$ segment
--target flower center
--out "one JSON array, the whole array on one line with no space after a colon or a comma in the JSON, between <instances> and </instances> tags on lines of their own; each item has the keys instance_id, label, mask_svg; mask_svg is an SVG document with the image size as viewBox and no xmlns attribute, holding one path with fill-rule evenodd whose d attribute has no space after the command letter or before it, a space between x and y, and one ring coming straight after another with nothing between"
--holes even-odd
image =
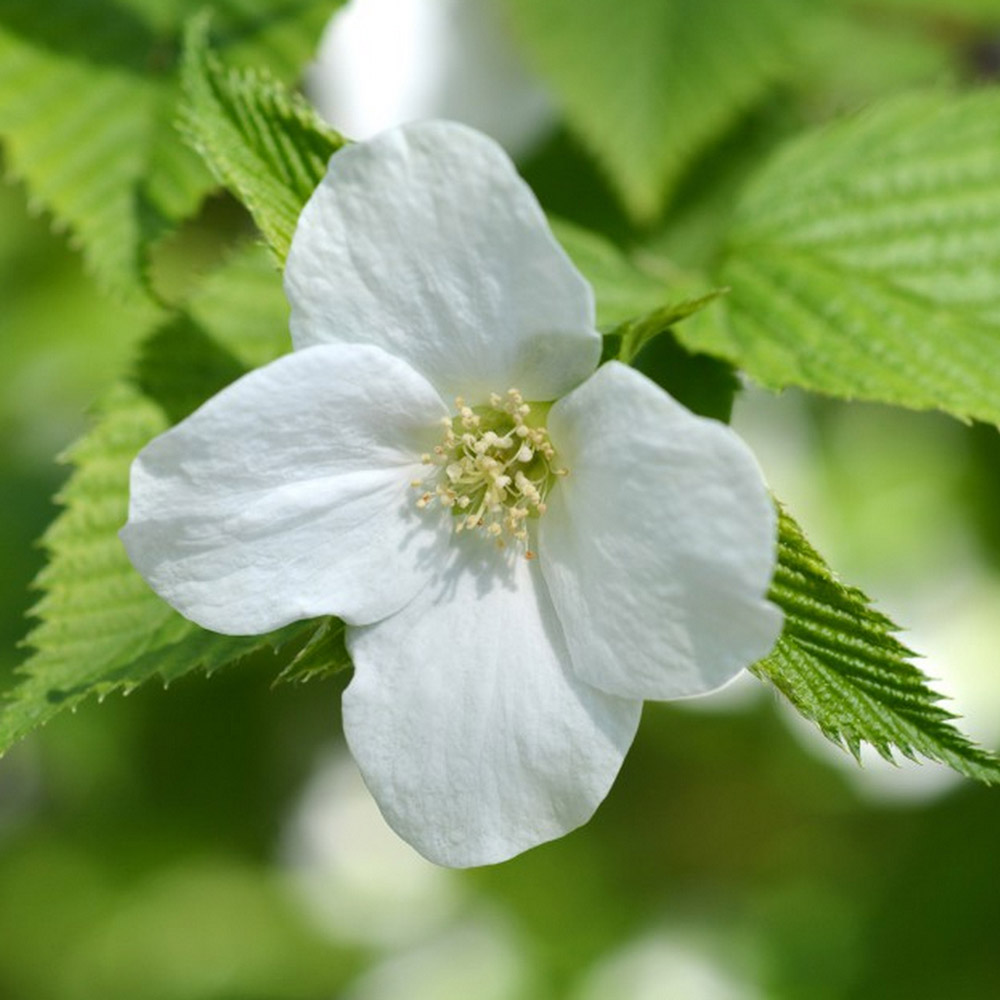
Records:
<instances>
[{"instance_id":1,"label":"flower center","mask_svg":"<svg viewBox=\"0 0 1000 1000\"><path fill-rule=\"evenodd\" d=\"M456 400L457 416L443 419L444 439L433 451L422 456L423 463L436 467L424 480L415 480L411 485L424 491L416 502L423 509L437 501L456 517L455 531L480 530L503 548L508 538L527 545L528 538L526 519L539 516L546 511L545 498L556 479L568 471L555 465L555 453L545 427L540 424L548 409L548 404L526 404L518 390L510 388L504 397L492 393L488 407L469 407L460 396ZM526 558L534 558L529 549Z\"/></svg>"}]
</instances>

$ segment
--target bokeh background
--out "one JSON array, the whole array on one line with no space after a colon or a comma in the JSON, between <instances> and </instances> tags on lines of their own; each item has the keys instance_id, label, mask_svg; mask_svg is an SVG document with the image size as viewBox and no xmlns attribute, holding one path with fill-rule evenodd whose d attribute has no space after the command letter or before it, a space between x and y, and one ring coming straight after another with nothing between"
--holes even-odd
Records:
<instances>
[{"instance_id":1,"label":"bokeh background","mask_svg":"<svg viewBox=\"0 0 1000 1000\"><path fill-rule=\"evenodd\" d=\"M426 864L385 828L343 748L337 709L344 678L274 686L274 661L265 656L207 679L190 676L164 690L154 685L62 716L0 760L0 999L5 1000L465 1000L842 1000L846 998L983 1000L1000 995L1000 793L962 781L936 765L898 767L866 759L864 769L825 743L757 681L746 677L717 696L679 705L650 705L618 783L589 826L499 867L456 873ZM751 107L687 171L673 200L655 217L636 222L572 131L498 5L450 0L372 0L327 31L321 61L303 77L309 93L334 124L357 137L402 116L462 116L504 140L549 210L606 234L624 246L697 266L707 260L734 194L753 167L786 133L902 88L917 85L987 86L1000 66L1000 4L989 0L820 1L798 71ZM1000 444L995 430L941 418L746 387L733 420L755 447L768 478L840 575L869 592L898 621L974 737L1000 749ZM130 363L149 317L99 290L74 251L16 181L0 187L0 552L0 680L12 684L42 553L34 541L57 511L52 499L67 471L52 458L87 427L87 407ZM162 282L192 280L187 269L212 258L216 220L230 232L239 213L221 195L210 201L180 254L162 262Z\"/></svg>"}]
</instances>

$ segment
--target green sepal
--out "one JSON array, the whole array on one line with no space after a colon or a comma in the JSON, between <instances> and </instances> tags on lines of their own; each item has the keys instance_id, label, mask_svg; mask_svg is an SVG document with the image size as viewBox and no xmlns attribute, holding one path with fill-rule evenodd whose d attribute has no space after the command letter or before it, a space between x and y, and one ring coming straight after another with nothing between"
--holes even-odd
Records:
<instances>
[{"instance_id":1,"label":"green sepal","mask_svg":"<svg viewBox=\"0 0 1000 1000\"><path fill-rule=\"evenodd\" d=\"M338 619L332 617L321 620L307 641L275 680L275 684L284 682L299 683L330 677L350 668L351 663L345 642L345 624Z\"/></svg>"}]
</instances>

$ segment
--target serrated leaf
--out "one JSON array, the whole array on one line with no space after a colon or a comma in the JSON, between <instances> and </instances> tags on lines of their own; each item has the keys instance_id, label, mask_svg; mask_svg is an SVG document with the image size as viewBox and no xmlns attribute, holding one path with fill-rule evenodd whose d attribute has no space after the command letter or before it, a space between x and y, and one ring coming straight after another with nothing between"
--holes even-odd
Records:
<instances>
[{"instance_id":1,"label":"serrated leaf","mask_svg":"<svg viewBox=\"0 0 1000 1000\"><path fill-rule=\"evenodd\" d=\"M47 210L83 251L85 261L104 286L132 296L143 288L146 245L196 209L213 182L195 154L184 146L175 130L179 18L198 3L112 3L107 0L61 0L56 11L28 0L0 0L0 132L9 171L25 181L34 204ZM285 75L295 75L308 56L333 5L269 0L222 0L220 19L233 50L266 59Z\"/></svg>"},{"instance_id":2,"label":"serrated leaf","mask_svg":"<svg viewBox=\"0 0 1000 1000\"><path fill-rule=\"evenodd\" d=\"M631 213L643 222L655 216L695 157L792 67L791 53L796 32L807 21L815 0L712 0L636 0L625 7L616 0L508 0L514 25L540 73L556 92L569 122L605 167Z\"/></svg>"},{"instance_id":3,"label":"serrated leaf","mask_svg":"<svg viewBox=\"0 0 1000 1000\"><path fill-rule=\"evenodd\" d=\"M284 262L301 209L325 173L330 156L343 145L344 139L327 126L305 100L261 71L227 69L208 47L206 17L194 19L187 34L183 71L186 100L182 109L182 126L187 137L215 174L245 205L280 261Z\"/></svg>"},{"instance_id":4,"label":"serrated leaf","mask_svg":"<svg viewBox=\"0 0 1000 1000\"><path fill-rule=\"evenodd\" d=\"M146 175L152 123L164 115L157 83L135 62L137 53L155 44L142 21L124 16L112 17L103 5L75 0L65 4L58 17L42 17L37 5L21 0L1 0L0 5L0 130L10 173L25 180L35 205L44 206L83 248L86 261L105 284L135 292L140 282L141 268L137 253L146 223L140 216L136 200L141 178Z\"/></svg>"},{"instance_id":5,"label":"serrated leaf","mask_svg":"<svg viewBox=\"0 0 1000 1000\"><path fill-rule=\"evenodd\" d=\"M344 639L345 624L338 619L328 618L323 621L287 666L279 675L276 682L294 682L299 683L332 676L350 667L351 663Z\"/></svg>"},{"instance_id":6,"label":"serrated leaf","mask_svg":"<svg viewBox=\"0 0 1000 1000\"><path fill-rule=\"evenodd\" d=\"M273 638L217 636L194 627L157 598L132 568L116 534L126 514L128 470L138 448L167 425L161 409L125 384L112 391L102 404L99 422L69 454L76 468L60 497L65 510L42 539L52 558L36 582L46 592L32 612L42 620L26 640L36 651L19 671L24 677L8 694L0 710L0 752L58 713L91 695L103 695L117 688L130 689L182 655L186 669L213 669L267 646ZM175 668L162 674L167 680L181 672Z\"/></svg>"},{"instance_id":7,"label":"serrated leaf","mask_svg":"<svg viewBox=\"0 0 1000 1000\"><path fill-rule=\"evenodd\" d=\"M32 612L40 621L26 641L35 651L20 670L23 678L0 706L0 752L60 711L90 696L133 687L155 676L166 682L196 668L208 672L264 649L297 649L318 628L315 622L296 623L265 637L235 637L212 634L185 620L159 599L131 566L117 534L127 515L129 466L142 445L246 370L237 331L249 331L247 353L252 359L263 340L287 339L287 323L273 303L282 298L280 280L272 266L266 273L259 267L259 251L242 251L208 279L209 298L198 302L204 322L181 314L162 326L145 344L137 368L137 384L119 384L104 401L95 428L72 449L70 458L76 468L60 498L65 509L42 539L51 559L36 582L44 594ZM209 330L214 321L226 331L227 343L222 345ZM243 295L252 274L257 286L253 295Z\"/></svg>"},{"instance_id":8,"label":"serrated leaf","mask_svg":"<svg viewBox=\"0 0 1000 1000\"><path fill-rule=\"evenodd\" d=\"M941 700L912 661L914 654L896 638L897 626L872 607L863 593L838 582L789 515L782 510L779 527L779 562L769 597L785 611L784 631L774 651L751 669L777 687L804 716L815 722L828 738L857 756L862 743L868 743L890 761L895 751L915 760L918 755L947 764L968 777L989 783L1000 783L1000 759L971 743L950 723L954 716L938 704Z\"/></svg>"},{"instance_id":9,"label":"serrated leaf","mask_svg":"<svg viewBox=\"0 0 1000 1000\"><path fill-rule=\"evenodd\" d=\"M735 219L716 281L732 288L727 298L688 322L679 334L688 346L725 356L770 388L793 385L836 396L880 401L918 409L938 408L959 417L1000 422L1000 91L988 90L964 96L928 92L895 99L794 141L764 169L748 189Z\"/></svg>"},{"instance_id":10,"label":"serrated leaf","mask_svg":"<svg viewBox=\"0 0 1000 1000\"><path fill-rule=\"evenodd\" d=\"M894 749L907 756L921 755L947 764L963 774L987 782L1000 782L1000 761L968 741L951 723L953 716L944 709L913 660L914 654L895 638L896 625L873 609L862 592L839 583L787 513L780 517L779 562L770 597L786 612L785 629L774 652L754 667L754 672L774 684L806 717L812 719L830 739L855 753L865 741L890 758ZM649 374L694 411L725 420L735 387L733 371L726 365L683 349L688 331L705 313L696 307L682 323L670 306L622 323L620 330L633 333L641 346L666 352ZM617 301L617 309L649 301L663 301L667 284L637 267L631 259L595 235L560 225L556 230L570 254L599 291ZM642 350L633 360L642 361Z\"/></svg>"}]
</instances>

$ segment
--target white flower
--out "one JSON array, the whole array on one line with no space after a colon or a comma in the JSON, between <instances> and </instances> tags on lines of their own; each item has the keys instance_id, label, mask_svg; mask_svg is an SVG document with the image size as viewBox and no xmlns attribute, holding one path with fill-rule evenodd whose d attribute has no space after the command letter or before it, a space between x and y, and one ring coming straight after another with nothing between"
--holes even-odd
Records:
<instances>
[{"instance_id":1,"label":"white flower","mask_svg":"<svg viewBox=\"0 0 1000 1000\"><path fill-rule=\"evenodd\" d=\"M295 351L234 383L144 449L133 465L129 522L121 533L133 562L158 593L200 626L229 634L262 633L298 619L330 614L344 618L355 671L342 705L347 742L387 821L427 858L454 867L496 862L584 824L605 796L631 743L645 698L669 699L703 693L723 684L773 646L782 616L764 597L774 567L775 515L756 463L736 434L720 423L694 416L638 372L616 362L600 366L591 290L552 237L538 204L498 145L463 125L433 122L402 127L338 152L300 219L285 273Z\"/></svg>"}]
</instances>

